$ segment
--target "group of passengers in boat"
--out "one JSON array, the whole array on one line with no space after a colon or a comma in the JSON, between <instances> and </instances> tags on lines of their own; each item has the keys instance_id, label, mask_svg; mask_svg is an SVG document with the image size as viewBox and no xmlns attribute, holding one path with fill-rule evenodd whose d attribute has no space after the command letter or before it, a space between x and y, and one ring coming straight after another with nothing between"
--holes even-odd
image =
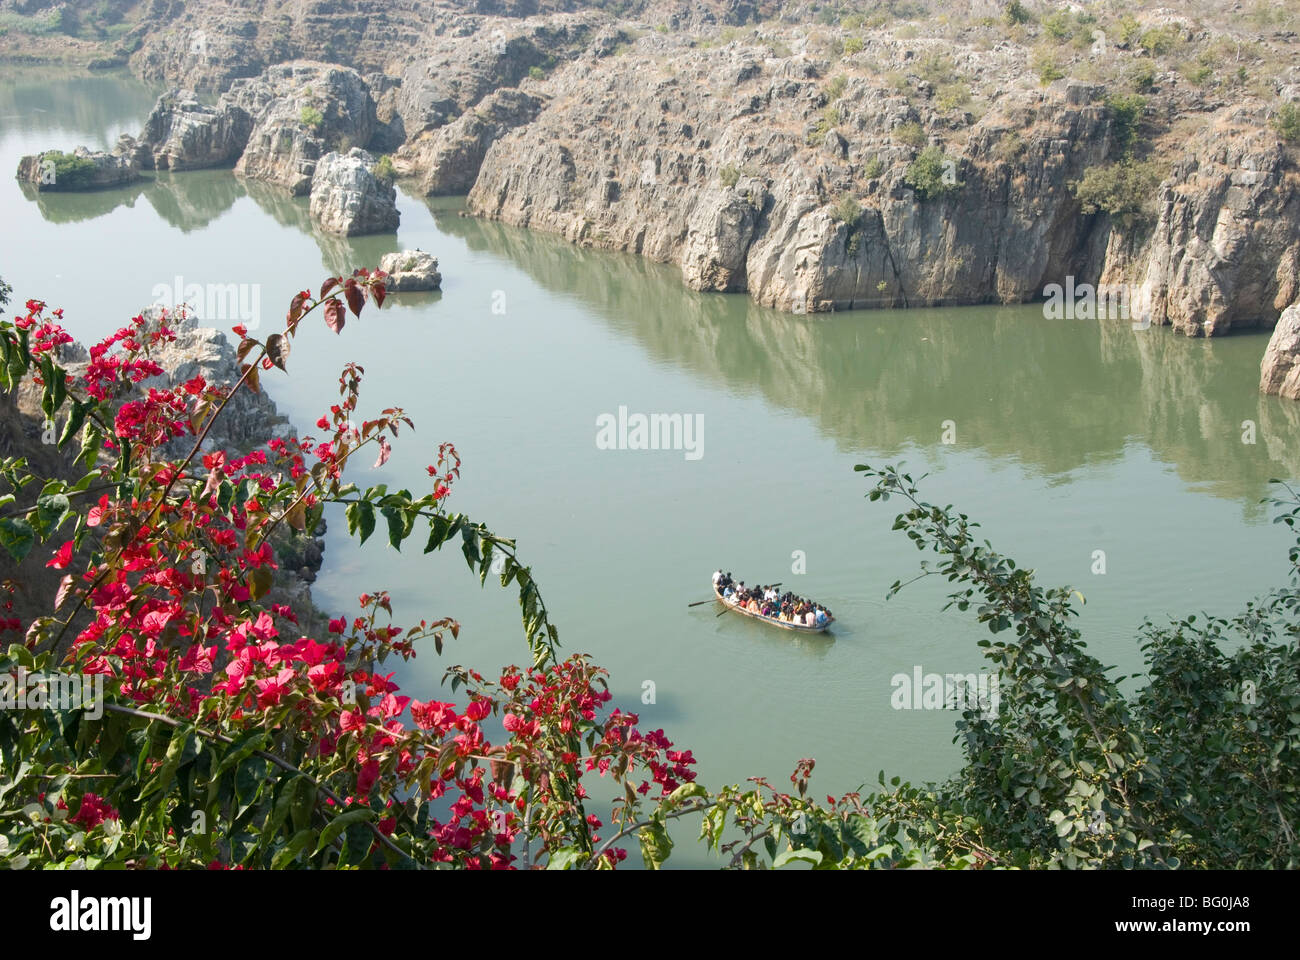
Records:
<instances>
[{"instance_id":1,"label":"group of passengers in boat","mask_svg":"<svg viewBox=\"0 0 1300 960\"><path fill-rule=\"evenodd\" d=\"M823 606L788 592L779 595L775 586L747 587L745 583L733 580L731 573L718 570L713 576L713 583L726 602L751 612L783 622L812 627L825 626L834 616Z\"/></svg>"}]
</instances>

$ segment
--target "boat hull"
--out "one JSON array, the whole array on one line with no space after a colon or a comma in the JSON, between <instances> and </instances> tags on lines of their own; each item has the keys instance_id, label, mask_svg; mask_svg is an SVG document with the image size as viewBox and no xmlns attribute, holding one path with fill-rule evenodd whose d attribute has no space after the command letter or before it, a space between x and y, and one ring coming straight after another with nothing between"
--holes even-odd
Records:
<instances>
[{"instance_id":1,"label":"boat hull","mask_svg":"<svg viewBox=\"0 0 1300 960\"><path fill-rule=\"evenodd\" d=\"M744 609L724 599L715 585L713 589L716 600L721 603L730 611L774 627L798 633L810 634L825 633L834 621L833 617L829 619L825 623L819 626L812 626L783 621Z\"/></svg>"}]
</instances>

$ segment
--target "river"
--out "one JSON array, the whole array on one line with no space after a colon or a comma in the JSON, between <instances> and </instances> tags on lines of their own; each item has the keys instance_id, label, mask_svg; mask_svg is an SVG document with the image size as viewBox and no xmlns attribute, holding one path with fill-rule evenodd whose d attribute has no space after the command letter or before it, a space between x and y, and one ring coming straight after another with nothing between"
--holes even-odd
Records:
<instances>
[{"instance_id":1,"label":"river","mask_svg":"<svg viewBox=\"0 0 1300 960\"><path fill-rule=\"evenodd\" d=\"M121 75L70 77L47 71L10 71L0 89L0 272L16 293L65 307L67 327L81 340L102 337L175 284L238 284L258 296L262 334L273 330L294 291L396 249L420 247L441 259L442 293L398 296L334 336L321 324L296 339L289 375L262 380L292 422L306 431L337 395L333 380L346 360L365 366L361 412L400 404L417 422L385 466L355 479L418 489L440 441L454 440L466 462L451 506L518 540L520 557L532 566L567 651L585 651L610 670L615 701L696 754L700 779L712 787L760 774L781 785L800 757L816 757L815 795L837 794L874 781L880 769L914 779L946 777L959 767L950 712L893 709L893 675L979 671L981 627L942 606L945 584L924 581L886 602L889 584L913 575L922 556L891 526L896 504L869 504L854 464L907 461L931 501L953 504L982 523L985 536L1048 584L1072 584L1087 597L1079 621L1093 654L1129 673L1142 665L1134 634L1142 620L1205 610L1230 615L1285 576L1288 539L1261 504L1270 478L1296 475L1296 405L1256 392L1266 333L1199 341L1118 321L1048 320L1036 305L790 316L754 306L744 295L699 294L683 287L677 269L461 216L457 199L430 201L399 188L400 233L348 241L316 234L303 200L219 170L157 176L126 189L38 196L12 178L20 155L54 147L110 146L120 132L138 132L157 92ZM457 552L434 558L390 549L380 536L358 549L333 512L316 602L342 613L363 589L390 588L399 623L452 614L464 627L445 657L485 671L527 658L513 592L478 585ZM708 598L708 574L720 565L751 582L774 581L829 604L839 621L827 636L797 637L687 602ZM678 413L703 422L698 451L598 449L597 417L630 413ZM432 698L444 665L432 652L397 671L406 693ZM681 845L673 862L704 862L694 844Z\"/></svg>"}]
</instances>

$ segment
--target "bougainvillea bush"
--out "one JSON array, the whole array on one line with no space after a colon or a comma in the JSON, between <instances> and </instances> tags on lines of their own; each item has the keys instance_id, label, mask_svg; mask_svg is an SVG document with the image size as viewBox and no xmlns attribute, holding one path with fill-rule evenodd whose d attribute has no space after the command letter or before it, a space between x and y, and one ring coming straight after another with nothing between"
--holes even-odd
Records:
<instances>
[{"instance_id":1,"label":"bougainvillea bush","mask_svg":"<svg viewBox=\"0 0 1300 960\"><path fill-rule=\"evenodd\" d=\"M513 541L448 508L461 460L450 442L433 449L421 493L355 482L388 459L394 442L411 442L412 423L399 406L361 412L362 368L346 364L311 435L274 437L243 455L212 448L208 437L238 391L260 391L263 371L289 369L291 346L299 333L339 333L385 300L385 274L363 270L293 295L283 329L259 341L237 326L241 378L227 387L196 378L162 389L152 351L174 336L167 323L138 318L90 348L87 369L74 377L58 360L71 337L41 301L0 326L0 389L34 391L72 466L71 476L44 476L21 456L0 460L0 544L16 562L39 552L63 578L42 617L0 616L0 681L39 674L104 684L100 703L33 698L0 710L0 866L15 868L616 868L634 843L642 863L658 868L672 853L669 820L698 816L701 840L728 866L897 867L1172 866L1295 865L1300 687L1295 641L1299 547L1292 553L1292 584L1233 620L1184 621L1145 632L1150 685L1131 703L1073 629L1072 591L1036 587L1031 573L976 541L967 517L923 502L909 474L866 468L872 500L906 499L895 527L942 560L934 570L959 586L951 601L1002 635L983 645L1000 678L1001 714L965 710L956 724L967 764L950 782L920 788L879 775L879 789L818 801L809 795L813 760L799 761L786 793L760 778L711 792L695 780L693 755L610 702L603 671L580 653L564 657L531 569L519 562ZM516 592L522 615L521 663L492 676L450 664L439 688L423 700L393 683L392 659L454 652L460 625L445 615L397 626L388 595L377 586L314 637L276 596L276 536L316 529L329 503L344 511L349 535L396 548L459 549L482 586L490 575ZM616 789L598 805L588 791L598 779ZM1300 518L1294 496L1283 522Z\"/></svg>"}]
</instances>

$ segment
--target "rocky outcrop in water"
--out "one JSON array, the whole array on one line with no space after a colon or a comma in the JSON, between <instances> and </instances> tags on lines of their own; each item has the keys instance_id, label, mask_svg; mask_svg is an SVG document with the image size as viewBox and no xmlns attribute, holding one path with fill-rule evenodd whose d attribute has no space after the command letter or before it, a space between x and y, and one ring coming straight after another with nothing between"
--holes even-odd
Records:
<instances>
[{"instance_id":1,"label":"rocky outcrop in water","mask_svg":"<svg viewBox=\"0 0 1300 960\"><path fill-rule=\"evenodd\" d=\"M312 218L327 232L345 236L395 232L401 218L396 206L396 192L391 182L376 175L374 171L376 158L363 149L354 148L346 154L334 152L327 154L317 163L311 184L310 211Z\"/></svg>"},{"instance_id":2,"label":"rocky outcrop in water","mask_svg":"<svg viewBox=\"0 0 1300 960\"><path fill-rule=\"evenodd\" d=\"M831 104L823 72L810 60L765 60L758 51L734 47L723 52L686 53L670 62L653 48L635 63L623 63L635 54L585 61L568 69L568 83L581 92L549 106L531 123L494 143L467 201L472 213L561 234L575 242L622 249L680 265L686 284L704 290L746 290L760 303L798 312L868 306L908 306L1039 297L1045 284L1071 273L1085 274L1094 253L1068 182L1107 155L1106 116L1085 90L1015 91L994 111L954 136L948 125L863 78L847 80L834 101L835 128L822 130L821 116ZM928 141L942 143L953 188L946 197L924 196L908 182L908 170ZM1009 163L995 162L994 153L1005 134L1028 126L1039 132Z\"/></svg>"},{"instance_id":3,"label":"rocky outcrop in water","mask_svg":"<svg viewBox=\"0 0 1300 960\"><path fill-rule=\"evenodd\" d=\"M1274 329L1261 364L1260 390L1265 394L1274 394L1300 401L1300 301L1284 310Z\"/></svg>"},{"instance_id":4,"label":"rocky outcrop in water","mask_svg":"<svg viewBox=\"0 0 1300 960\"><path fill-rule=\"evenodd\" d=\"M132 158L115 152L91 151L84 147L78 147L71 153L48 151L34 155L24 156L20 161L17 172L18 179L35 186L38 191L80 191L122 186L139 178L139 172Z\"/></svg>"},{"instance_id":5,"label":"rocky outcrop in water","mask_svg":"<svg viewBox=\"0 0 1300 960\"><path fill-rule=\"evenodd\" d=\"M367 146L376 127L375 105L365 81L352 69L316 63L297 62L273 66L256 79L236 82L222 100L256 118L245 149L235 168L237 173L287 187L295 196L308 193L317 161L328 152Z\"/></svg>"},{"instance_id":6,"label":"rocky outcrop in water","mask_svg":"<svg viewBox=\"0 0 1300 960\"><path fill-rule=\"evenodd\" d=\"M273 66L256 78L238 81L212 106L201 104L192 92L175 90L161 97L147 121L137 147L146 165L160 169L183 170L234 164L236 173L283 186L298 196L308 192L317 161L328 151L366 145L376 128L375 105L365 81L353 70L326 64L295 62Z\"/></svg>"},{"instance_id":7,"label":"rocky outcrop in water","mask_svg":"<svg viewBox=\"0 0 1300 960\"><path fill-rule=\"evenodd\" d=\"M227 103L214 106L202 104L192 91L174 90L161 96L148 118L137 142L146 166L157 169L178 171L230 165L237 161L247 145L254 121L246 111Z\"/></svg>"},{"instance_id":8,"label":"rocky outcrop in water","mask_svg":"<svg viewBox=\"0 0 1300 960\"><path fill-rule=\"evenodd\" d=\"M438 269L438 260L430 254L420 250L405 250L386 254L379 261L379 269L390 276L385 286L389 292L429 291L440 288L441 275Z\"/></svg>"}]
</instances>

